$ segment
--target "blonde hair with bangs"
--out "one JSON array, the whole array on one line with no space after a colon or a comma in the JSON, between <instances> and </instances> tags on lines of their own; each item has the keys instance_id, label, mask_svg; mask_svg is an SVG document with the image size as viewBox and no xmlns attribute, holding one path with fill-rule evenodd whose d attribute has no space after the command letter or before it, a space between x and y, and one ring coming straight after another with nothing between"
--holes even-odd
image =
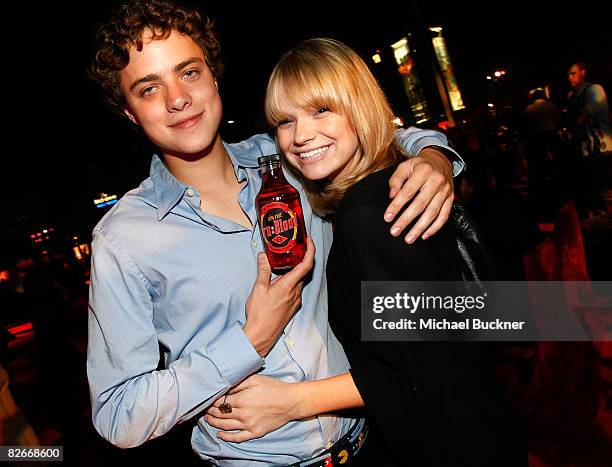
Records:
<instances>
[{"instance_id":1,"label":"blonde hair with bangs","mask_svg":"<svg viewBox=\"0 0 612 467\"><path fill-rule=\"evenodd\" d=\"M284 119L280 104L284 99L296 107L312 109L325 107L346 117L356 133L361 147L361 156L348 175L336 178L331 182L325 180L313 181L305 179L296 169L290 168L303 182L314 211L323 216L334 213L339 202L348 188L371 173L394 164L402 156L402 150L394 140L393 112L380 86L364 62L355 51L337 40L324 38L315 38L304 41L281 57L271 74L267 87L265 110L268 123L275 127Z\"/></svg>"}]
</instances>

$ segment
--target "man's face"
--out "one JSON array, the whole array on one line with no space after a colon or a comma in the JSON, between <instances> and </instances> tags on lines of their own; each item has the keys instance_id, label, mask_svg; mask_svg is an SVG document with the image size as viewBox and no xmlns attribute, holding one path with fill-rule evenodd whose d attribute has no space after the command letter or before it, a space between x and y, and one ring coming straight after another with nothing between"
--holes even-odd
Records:
<instances>
[{"instance_id":1,"label":"man's face","mask_svg":"<svg viewBox=\"0 0 612 467\"><path fill-rule=\"evenodd\" d=\"M571 86L574 88L580 87L585 81L586 74L586 70L582 70L575 64L571 66L568 72L568 78Z\"/></svg>"},{"instance_id":2,"label":"man's face","mask_svg":"<svg viewBox=\"0 0 612 467\"><path fill-rule=\"evenodd\" d=\"M203 51L191 38L173 31L168 38L160 40L151 40L151 32L146 30L143 40L143 49L139 52L133 45L129 50L129 63L120 73L120 85L127 102L126 115L135 123L140 125L151 141L160 148L164 155L177 156L186 156L198 154L212 147L219 137L218 130L222 113L222 106L216 83L209 68L206 64Z\"/></svg>"}]
</instances>

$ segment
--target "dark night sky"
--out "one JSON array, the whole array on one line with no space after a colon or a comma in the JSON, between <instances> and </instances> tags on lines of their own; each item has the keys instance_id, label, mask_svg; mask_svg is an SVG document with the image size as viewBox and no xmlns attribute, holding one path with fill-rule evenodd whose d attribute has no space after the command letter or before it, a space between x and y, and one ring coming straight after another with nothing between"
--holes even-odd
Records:
<instances>
[{"instance_id":1,"label":"dark night sky","mask_svg":"<svg viewBox=\"0 0 612 467\"><path fill-rule=\"evenodd\" d=\"M13 86L9 87L8 101L20 116L16 122L24 123L25 132L8 131L4 138L17 138L17 143L4 144L18 162L3 167L0 194L0 224L16 225L11 220L14 216L31 209L30 203L38 203L40 210L49 211L49 217L74 208L77 199L91 203L92 195L103 191L121 194L147 176L149 158L132 149L140 143L127 126L118 121L101 103L96 89L85 78L84 70L88 62L94 26L117 2L98 2L47 4L35 10L36 35L15 35L12 39ZM474 105L482 95L485 75L497 66L506 66L519 89L527 90L537 85L553 83L559 96L567 92L564 74L567 63L578 57L592 64L594 78L610 90L612 46L608 16L601 11L603 2L583 2L572 9L557 2L488 2L487 6L475 6L468 2L424 2L419 3L424 22L443 26L451 58L467 106ZM236 119L235 135L246 136L252 131L265 129L261 110L267 76L281 53L300 40L308 37L325 36L340 39L369 57L376 48L385 48L413 28L411 2L373 2L371 7L354 8L339 3L332 12L327 8L332 2L260 2L257 7L242 7L239 2L197 2L208 15L215 19L225 58L226 72L221 84L226 119ZM55 197L63 202L49 203Z\"/></svg>"}]
</instances>

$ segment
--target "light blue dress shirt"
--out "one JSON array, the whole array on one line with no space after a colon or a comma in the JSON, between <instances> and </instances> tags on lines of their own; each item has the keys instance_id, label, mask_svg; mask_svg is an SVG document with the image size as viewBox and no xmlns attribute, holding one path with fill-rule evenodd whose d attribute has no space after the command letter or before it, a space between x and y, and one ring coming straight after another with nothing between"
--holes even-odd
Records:
<instances>
[{"instance_id":1,"label":"light blue dress shirt","mask_svg":"<svg viewBox=\"0 0 612 467\"><path fill-rule=\"evenodd\" d=\"M239 195L239 203L254 225L252 229L201 211L199 191L178 181L167 169L158 156L153 157L149 177L137 188L127 193L103 218L94 229L89 306L89 335L87 365L94 425L102 436L119 447L133 447L167 432L176 424L198 416L192 435L192 446L198 455L224 466L287 464L312 457L331 445L347 432L354 420L330 415L292 422L262 438L238 444L224 442L215 436L217 430L206 423L200 413L231 387L255 372L289 382L323 379L350 369L344 351L328 326L325 266L332 239L331 225L314 214L300 184L287 173L288 180L300 191L306 227L316 246L316 257L311 279L302 291L302 306L265 359L260 357L242 331L245 320L245 305L257 275L256 256L263 246L253 202L262 183L255 158L277 152L274 142L266 135L257 135L241 143L225 145L238 179L246 182ZM426 145L447 148L444 136L436 132L408 129L397 136L409 153L416 154Z\"/></svg>"}]
</instances>

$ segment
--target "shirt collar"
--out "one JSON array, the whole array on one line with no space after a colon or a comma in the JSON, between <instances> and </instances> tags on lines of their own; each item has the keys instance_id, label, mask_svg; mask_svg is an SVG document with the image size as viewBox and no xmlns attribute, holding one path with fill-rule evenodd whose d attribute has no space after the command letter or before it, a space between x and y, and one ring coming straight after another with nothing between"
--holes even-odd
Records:
<instances>
[{"instance_id":1,"label":"shirt collar","mask_svg":"<svg viewBox=\"0 0 612 467\"><path fill-rule=\"evenodd\" d=\"M238 181L242 181L246 179L248 180L245 168L247 168L241 164L240 164L237 156L232 149L231 146L224 142L223 143L224 147L231 161L235 171ZM259 168L257 167L249 167L252 168Z\"/></svg>"},{"instance_id":2,"label":"shirt collar","mask_svg":"<svg viewBox=\"0 0 612 467\"><path fill-rule=\"evenodd\" d=\"M152 158L150 169L150 176L155 190L158 212L158 220L162 220L166 215L181 199L189 187L178 180L168 169L164 163L160 155L154 154ZM247 174L245 168L239 164L237 158L228 144L223 143L232 164L237 177L238 181L248 180Z\"/></svg>"},{"instance_id":3,"label":"shirt collar","mask_svg":"<svg viewBox=\"0 0 612 467\"><path fill-rule=\"evenodd\" d=\"M163 219L168 212L179 202L188 187L182 183L171 174L158 154L154 154L152 158L150 169L150 176L155 190L158 212L158 220Z\"/></svg>"},{"instance_id":4,"label":"shirt collar","mask_svg":"<svg viewBox=\"0 0 612 467\"><path fill-rule=\"evenodd\" d=\"M585 81L581 86L577 88L575 93L577 96L581 94L587 86L589 83Z\"/></svg>"}]
</instances>

